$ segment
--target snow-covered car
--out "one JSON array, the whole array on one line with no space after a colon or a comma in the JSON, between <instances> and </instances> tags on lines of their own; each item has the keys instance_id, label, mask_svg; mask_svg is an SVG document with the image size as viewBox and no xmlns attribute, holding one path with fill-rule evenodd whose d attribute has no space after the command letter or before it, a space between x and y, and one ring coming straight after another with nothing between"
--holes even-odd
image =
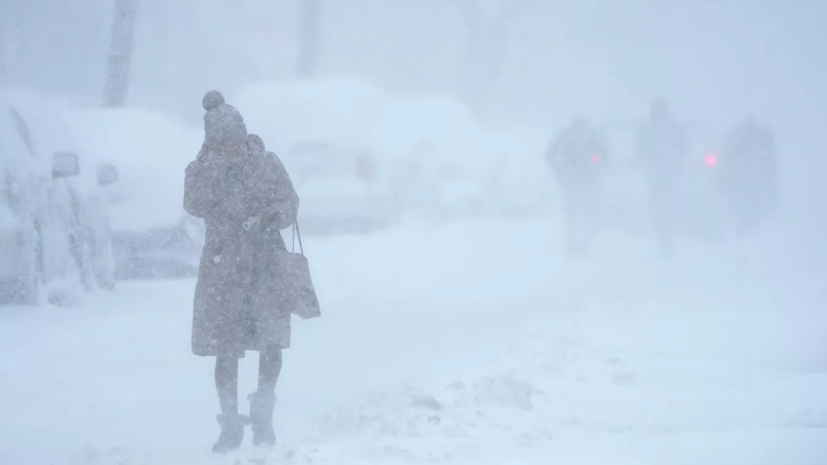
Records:
<instances>
[{"instance_id":1,"label":"snow-covered car","mask_svg":"<svg viewBox=\"0 0 827 465\"><path fill-rule=\"evenodd\" d=\"M458 163L453 159L442 156L442 151L430 141L424 141L413 148L408 157L394 162L391 183L395 209L399 212L439 220L453 219L484 215L490 205L489 195L494 195L493 191L499 178L490 175L482 164L475 166Z\"/></svg>"},{"instance_id":2,"label":"snow-covered car","mask_svg":"<svg viewBox=\"0 0 827 465\"><path fill-rule=\"evenodd\" d=\"M202 133L197 127L190 128L162 114L138 108L115 109L77 109L73 111L72 124L75 131L96 158L117 167L119 180L104 187L103 198L108 214L112 232L117 279L162 279L196 275L205 232L202 220L189 216L183 209L184 172L189 161L193 160L201 144Z\"/></svg>"},{"instance_id":3,"label":"snow-covered car","mask_svg":"<svg viewBox=\"0 0 827 465\"><path fill-rule=\"evenodd\" d=\"M402 95L393 93L362 79L347 77L327 77L310 80L264 82L245 87L233 101L244 116L249 130L260 135L268 147L282 158L297 188L301 201L299 219L307 233L351 232L368 231L392 224L403 215L422 214L434 218L451 218L482 213L490 209L492 195L489 187L496 187L500 172L491 169L493 154L485 131L480 128L472 112L458 100L445 95ZM313 178L303 176L304 167L314 167Z\"/></svg>"},{"instance_id":4,"label":"snow-covered car","mask_svg":"<svg viewBox=\"0 0 827 465\"><path fill-rule=\"evenodd\" d=\"M399 211L405 214L419 212L433 219L446 220L490 214L497 208L492 200L497 195L492 190L502 183L504 171L496 169L502 148L493 147L489 135L479 124L472 111L461 101L447 95L390 95L383 100L379 111L382 118L373 128L371 139L373 146L384 153L392 154L389 159L395 166L393 186L395 197L402 207Z\"/></svg>"},{"instance_id":5,"label":"snow-covered car","mask_svg":"<svg viewBox=\"0 0 827 465\"><path fill-rule=\"evenodd\" d=\"M5 91L0 94L0 248L4 259L0 265L0 304L36 304L44 297L53 304L70 305L77 301L82 293L100 288L111 289L114 285L112 250L107 217L98 196L97 175L94 164L81 150L69 127L62 106L31 93Z\"/></svg>"},{"instance_id":6,"label":"snow-covered car","mask_svg":"<svg viewBox=\"0 0 827 465\"><path fill-rule=\"evenodd\" d=\"M376 158L368 149L339 146L329 143L308 141L295 144L280 156L301 199L300 216L302 229L309 234L362 233L386 227L393 221L393 206L388 189L387 178Z\"/></svg>"}]
</instances>

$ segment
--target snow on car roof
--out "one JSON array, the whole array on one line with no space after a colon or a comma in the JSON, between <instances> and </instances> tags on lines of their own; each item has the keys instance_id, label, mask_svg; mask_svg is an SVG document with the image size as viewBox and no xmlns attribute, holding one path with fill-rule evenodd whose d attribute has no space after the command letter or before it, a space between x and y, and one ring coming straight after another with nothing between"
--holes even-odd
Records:
<instances>
[{"instance_id":1,"label":"snow on car roof","mask_svg":"<svg viewBox=\"0 0 827 465\"><path fill-rule=\"evenodd\" d=\"M465 104L453 97L446 95L398 95L383 101L379 123L373 126L372 146L383 152L390 152L403 146L406 155L424 144L432 147L442 161L461 164L475 164L488 149L486 142L486 135L473 113Z\"/></svg>"},{"instance_id":2,"label":"snow on car roof","mask_svg":"<svg viewBox=\"0 0 827 465\"><path fill-rule=\"evenodd\" d=\"M293 145L308 141L319 141L341 147L350 146L367 148L385 161L397 160L418 155L418 148L430 144L435 160L448 163L474 165L490 150L486 142L486 134L469 108L459 100L449 95L398 94L389 92L364 79L345 77L327 77L304 81L274 81L258 83L244 88L233 101L244 116L249 130L262 136L268 148L278 153L284 153Z\"/></svg>"},{"instance_id":3,"label":"snow on car roof","mask_svg":"<svg viewBox=\"0 0 827 465\"><path fill-rule=\"evenodd\" d=\"M374 125L379 122L381 102L386 98L384 90L362 79L343 77L331 77L304 81L278 81L262 82L245 87L235 98L230 100L243 114L249 131L260 135L269 149L277 153L296 143L308 140L322 140L344 145L360 145L367 141Z\"/></svg>"},{"instance_id":4,"label":"snow on car roof","mask_svg":"<svg viewBox=\"0 0 827 465\"><path fill-rule=\"evenodd\" d=\"M27 147L26 151L32 155L32 168L42 175L50 176L52 164L52 154L59 152L72 152L78 155L81 169L78 176L71 178L72 185L79 190L86 192L96 189L96 174L93 160L75 135L69 123L68 107L59 100L48 98L29 91L8 88L0 90L0 105L2 117L11 119L0 120L0 125L13 128L17 135L17 140L23 140Z\"/></svg>"},{"instance_id":5,"label":"snow on car roof","mask_svg":"<svg viewBox=\"0 0 827 465\"><path fill-rule=\"evenodd\" d=\"M116 202L109 207L110 223L114 231L148 231L170 227L180 222L185 214L182 204L184 184L184 172L188 163L194 159L200 147L203 134L200 129L186 126L160 113L138 108L77 110L73 112L72 124L77 134L95 154L96 159L113 164L119 171L119 180L106 188L112 190Z\"/></svg>"}]
</instances>

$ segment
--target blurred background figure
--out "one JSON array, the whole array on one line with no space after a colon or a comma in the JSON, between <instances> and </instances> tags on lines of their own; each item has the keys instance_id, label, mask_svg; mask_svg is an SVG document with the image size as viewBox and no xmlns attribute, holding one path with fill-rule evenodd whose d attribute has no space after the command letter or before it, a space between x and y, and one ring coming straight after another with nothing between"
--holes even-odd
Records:
<instances>
[{"instance_id":1,"label":"blurred background figure","mask_svg":"<svg viewBox=\"0 0 827 465\"><path fill-rule=\"evenodd\" d=\"M673 253L678 215L680 211L680 197L686 158L688 154L688 143L684 129L679 122L674 119L669 101L660 96L651 103L649 118L640 129L636 143L636 152L642 161L657 238L662 252L666 254Z\"/></svg>"},{"instance_id":2,"label":"blurred background figure","mask_svg":"<svg viewBox=\"0 0 827 465\"><path fill-rule=\"evenodd\" d=\"M546 155L546 160L556 177L559 186L565 214L567 251L570 255L585 255L589 252L591 241L597 225L601 187L601 167L607 152L604 138L596 128L585 118L580 117L574 120L569 127L558 134L548 149Z\"/></svg>"},{"instance_id":3,"label":"blurred background figure","mask_svg":"<svg viewBox=\"0 0 827 465\"><path fill-rule=\"evenodd\" d=\"M739 238L753 231L774 211L777 201L777 159L774 138L771 130L757 121L754 117L748 116L725 136L723 143L721 185L730 215L735 224L736 232Z\"/></svg>"}]
</instances>

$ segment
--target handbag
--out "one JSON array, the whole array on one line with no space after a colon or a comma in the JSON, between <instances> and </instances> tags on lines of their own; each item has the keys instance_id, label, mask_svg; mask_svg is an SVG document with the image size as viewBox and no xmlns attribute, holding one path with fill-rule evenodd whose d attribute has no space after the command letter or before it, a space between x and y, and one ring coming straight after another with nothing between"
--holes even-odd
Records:
<instances>
[{"instance_id":1,"label":"handbag","mask_svg":"<svg viewBox=\"0 0 827 465\"><path fill-rule=\"evenodd\" d=\"M308 261L303 251L303 246L297 220L293 225L293 240L291 252L284 251L283 262L284 275L283 290L285 303L292 313L303 319L317 318L321 316L319 301L313 284ZM295 252L295 243L298 236L300 252Z\"/></svg>"}]
</instances>

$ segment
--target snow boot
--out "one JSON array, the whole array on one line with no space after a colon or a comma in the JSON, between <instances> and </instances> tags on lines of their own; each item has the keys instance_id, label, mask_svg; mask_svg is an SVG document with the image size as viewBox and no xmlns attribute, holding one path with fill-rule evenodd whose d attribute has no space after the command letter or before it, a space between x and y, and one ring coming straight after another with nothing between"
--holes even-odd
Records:
<instances>
[{"instance_id":1,"label":"snow boot","mask_svg":"<svg viewBox=\"0 0 827 465\"><path fill-rule=\"evenodd\" d=\"M252 442L254 446L275 446L276 440L273 424L273 414L276 398L274 394L265 394L258 392L254 392L247 397L250 401L250 419L253 436Z\"/></svg>"},{"instance_id":2,"label":"snow boot","mask_svg":"<svg viewBox=\"0 0 827 465\"><path fill-rule=\"evenodd\" d=\"M225 453L240 448L243 439L245 426L249 423L249 418L238 414L219 414L216 418L221 428L221 432L219 438L212 448L213 453Z\"/></svg>"}]
</instances>

